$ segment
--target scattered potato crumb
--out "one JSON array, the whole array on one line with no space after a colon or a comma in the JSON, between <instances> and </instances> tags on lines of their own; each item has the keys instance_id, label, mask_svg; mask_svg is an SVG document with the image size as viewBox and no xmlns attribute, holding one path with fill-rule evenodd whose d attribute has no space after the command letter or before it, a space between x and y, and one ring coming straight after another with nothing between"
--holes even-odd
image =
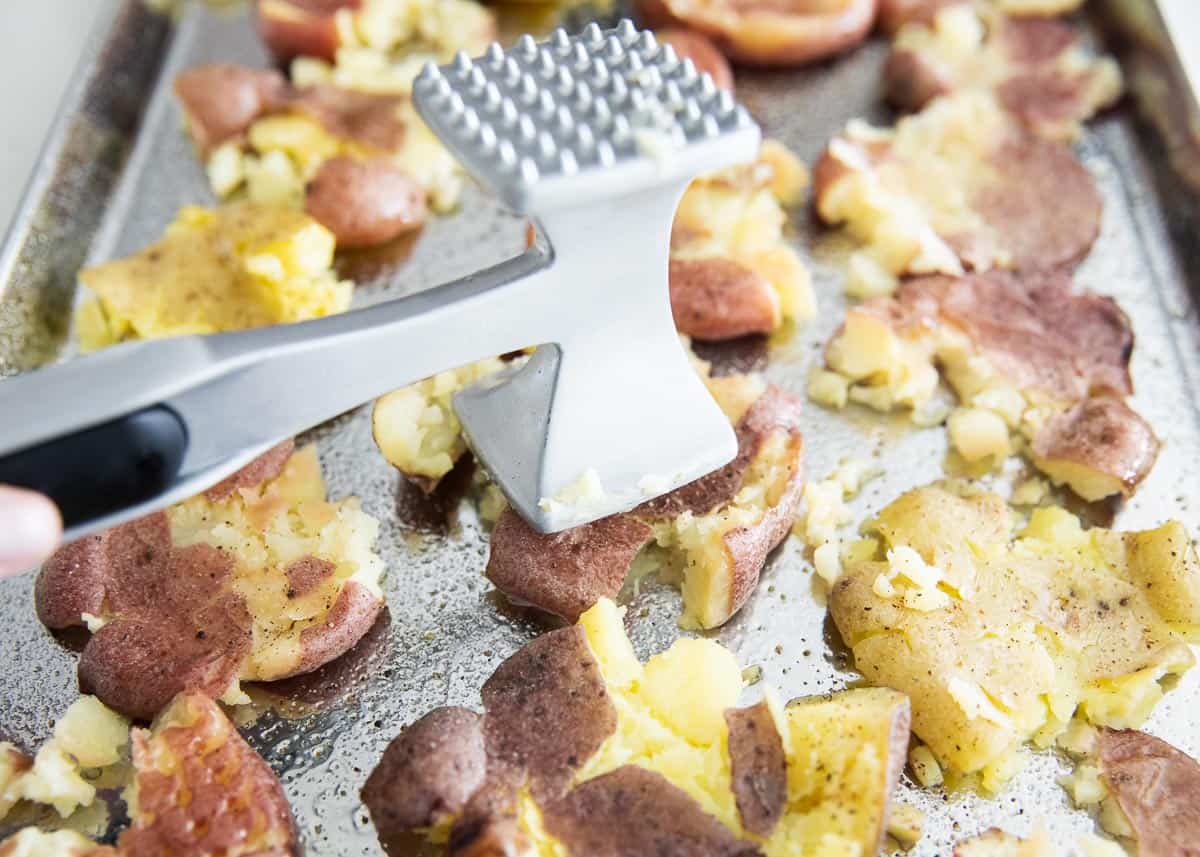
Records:
<instances>
[{"instance_id":1,"label":"scattered potato crumb","mask_svg":"<svg viewBox=\"0 0 1200 857\"><path fill-rule=\"evenodd\" d=\"M944 779L941 767L931 750L923 744L916 744L909 753L908 762L914 778L918 784L925 788L934 788L943 784Z\"/></svg>"},{"instance_id":2,"label":"scattered potato crumb","mask_svg":"<svg viewBox=\"0 0 1200 857\"><path fill-rule=\"evenodd\" d=\"M825 406L839 410L847 405L850 382L846 377L835 372L817 368L810 375L807 389L808 395L813 401Z\"/></svg>"},{"instance_id":3,"label":"scattered potato crumb","mask_svg":"<svg viewBox=\"0 0 1200 857\"><path fill-rule=\"evenodd\" d=\"M913 847L921 838L926 819L926 814L916 807L905 803L894 803L890 809L890 815L887 827L887 833L896 840L901 849L907 850Z\"/></svg>"}]
</instances>

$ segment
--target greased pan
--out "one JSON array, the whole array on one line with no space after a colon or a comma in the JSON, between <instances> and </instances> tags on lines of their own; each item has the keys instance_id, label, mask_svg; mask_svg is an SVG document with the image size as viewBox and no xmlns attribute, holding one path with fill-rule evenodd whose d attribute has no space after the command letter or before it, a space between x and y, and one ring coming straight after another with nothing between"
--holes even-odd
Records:
<instances>
[{"instance_id":1,"label":"greased pan","mask_svg":"<svg viewBox=\"0 0 1200 857\"><path fill-rule=\"evenodd\" d=\"M371 439L368 407L313 430L332 496L356 495L383 524L377 548L390 567L385 584L389 612L355 651L311 676L255 691L254 708L238 712L243 733L280 775L310 855L382 854L357 792L392 736L427 710L446 703L478 705L478 689L496 665L545 626L502 603L482 576L488 542L470 503L457 503L449 490L435 502L421 500L379 455ZM0 376L67 354L67 331L78 265L127 253L155 239L182 204L213 202L170 93L171 78L179 70L203 61L267 62L243 11L213 12L196 4L175 24L129 0L114 3L68 98L0 259ZM1200 322L1189 294L1200 294L1195 193L1169 166L1200 169L1175 138L1174 157L1130 105L1092 122L1078 147L1106 199L1102 234L1077 277L1082 285L1116 297L1131 317L1137 336L1134 404L1165 440L1159 462L1135 498L1117 513L1116 525L1134 529L1179 516L1195 534L1200 528ZM856 681L833 644L819 587L799 543L790 539L771 557L758 590L741 613L714 635L789 697L829 692ZM803 71L738 74L739 94L770 136L779 137L811 163L829 137L854 115L886 121L877 84L885 46L878 41L834 62ZM71 640L56 640L35 620L31 576L0 583L0 736L31 750L49 735L54 719L78 693ZM471 191L458 214L432 221L415 240L386 256L364 255L343 259L343 268L361 282L356 301L373 301L421 289L520 252L524 224ZM917 430L904 420L851 410L838 414L809 405L805 436L809 477L822 478L846 455L876 455L884 471L852 504L860 520L906 490L941 476L946 448L943 429ZM1055 779L1069 768L1059 756L1040 753L997 800L902 787L899 796L929 813L925 835L913 855L949 855L951 843L996 824L1018 834L1044 823L1063 847L1093 822L1071 807ZM820 348L845 313L840 288L846 243L820 230L803 208L793 213L794 239L812 268L821 311L813 324L764 348L743 344L722 354L743 364L762 360L772 381L801 393ZM663 649L678 635L679 593L649 581L628 599L628 627L641 658ZM1160 92L1172 93L1176 64L1155 34L1154 5L1129 0L1097 0L1092 14L1120 25L1124 48L1154 54ZM1147 728L1193 754L1200 754L1200 670L1194 670L1160 705ZM252 418L253 402L248 402L229 419ZM461 486L470 478L462 468L446 481Z\"/></svg>"}]
</instances>

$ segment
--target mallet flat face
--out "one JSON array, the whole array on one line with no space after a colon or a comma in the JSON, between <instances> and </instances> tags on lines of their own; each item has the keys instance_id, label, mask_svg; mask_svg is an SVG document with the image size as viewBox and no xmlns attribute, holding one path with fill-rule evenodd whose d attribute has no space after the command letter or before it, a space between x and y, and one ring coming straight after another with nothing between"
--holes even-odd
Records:
<instances>
[{"instance_id":1,"label":"mallet flat face","mask_svg":"<svg viewBox=\"0 0 1200 857\"><path fill-rule=\"evenodd\" d=\"M553 261L539 273L539 307L552 333L526 367L509 379L459 394L454 404L471 446L516 509L536 528L547 533L620 512L708 473L727 462L737 451L732 429L692 369L673 327L667 281L670 226L682 191L699 174L754 158L760 139L759 129L733 97L648 33L625 21L609 32L593 24L574 37L559 29L543 44L526 35L507 53L496 44L474 61L462 54L446 67L427 66L414 84L414 102L430 127L483 185L514 209L536 216Z\"/></svg>"}]
</instances>

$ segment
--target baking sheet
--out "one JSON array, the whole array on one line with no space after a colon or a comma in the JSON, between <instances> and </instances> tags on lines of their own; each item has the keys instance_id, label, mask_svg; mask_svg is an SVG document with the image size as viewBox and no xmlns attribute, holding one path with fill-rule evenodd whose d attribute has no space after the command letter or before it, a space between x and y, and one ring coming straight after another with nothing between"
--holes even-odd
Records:
<instances>
[{"instance_id":1,"label":"baking sheet","mask_svg":"<svg viewBox=\"0 0 1200 857\"><path fill-rule=\"evenodd\" d=\"M388 614L353 653L311 676L255 690L256 706L238 713L244 735L281 776L309 855L382 854L357 791L389 740L405 725L439 704L478 706L478 689L497 664L546 626L500 600L483 577L488 542L472 508L448 489L433 501L422 500L379 455L371 439L368 408L358 409L313 431L333 497L354 494L383 523L377 548L387 562ZM267 60L242 12L215 12L195 5L175 27L130 1L112 3L114 26L96 39L0 262L0 377L62 355L76 268L84 258L101 260L132 251L156 238L181 205L213 201L168 89L174 72L210 59L262 64ZM1078 274L1079 284L1116 297L1131 317L1139 341L1134 355L1135 405L1165 440L1159 462L1135 499L1117 513L1117 526L1140 529L1174 516L1200 532L1200 328L1177 246L1166 228L1185 215L1155 188L1165 185L1127 108L1093 122L1078 147L1106 199L1102 236ZM821 588L798 542L792 538L771 557L758 590L738 616L714 635L789 697L826 692L854 683L826 619ZM781 138L810 164L828 138L854 115L886 121L877 87L884 46L877 42L833 63L802 72L738 73L738 94L770 136ZM361 282L356 301L375 301L427 288L520 252L524 225L472 191L458 214L431 222L414 240L379 253L345 256L340 265ZM39 625L32 610L32 576L0 583L0 647L10 667L0 673L0 736L33 750L77 693L71 639L55 639ZM943 475L946 446L943 429L916 430L904 420L853 409L837 414L809 405L805 432L808 475L822 479L846 456L876 455L884 471L851 505L860 520L908 489ZM1055 779L1068 768L1054 753L1039 754L996 801L967 792L915 791L906 782L898 794L931 814L916 855L948 854L953 841L995 825L1020 834L1044 823L1063 847L1093 824L1086 814L1072 810ZM794 240L812 268L820 316L793 336L719 349L719 356L746 364L767 359L764 370L774 383L802 393L809 370L845 311L840 286L847 244L815 227L807 208L794 212ZM627 625L641 658L665 648L678 635L679 593L650 581L628 597ZM1159 707L1147 728L1193 754L1200 754L1200 673L1197 669ZM471 477L464 467L447 482L461 489Z\"/></svg>"}]
</instances>

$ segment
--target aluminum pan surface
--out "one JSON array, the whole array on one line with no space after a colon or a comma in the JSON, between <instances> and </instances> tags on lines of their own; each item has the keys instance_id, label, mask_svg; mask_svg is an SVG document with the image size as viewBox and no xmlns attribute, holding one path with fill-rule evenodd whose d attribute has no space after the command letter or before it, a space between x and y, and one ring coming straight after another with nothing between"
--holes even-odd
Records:
<instances>
[{"instance_id":1,"label":"aluminum pan surface","mask_svg":"<svg viewBox=\"0 0 1200 857\"><path fill-rule=\"evenodd\" d=\"M332 496L357 495L382 524L378 548L390 567L385 587L391 615L347 658L287 687L255 691L260 704L243 719L243 732L281 776L310 855L382 854L356 792L385 746L401 727L438 704L478 705L478 688L497 664L540 630L535 620L502 604L482 576L488 542L470 505L452 503L447 532L436 532L441 510L416 498L374 448L366 408L314 430ZM1117 516L1117 525L1134 529L1180 516L1195 533L1200 527L1200 424L1194 392L1200 389L1200 326L1166 229L1145 158L1128 116L1120 112L1094 123L1079 147L1106 200L1103 233L1078 276L1082 284L1117 297L1131 317L1138 337L1133 369L1138 392L1134 403L1166 441L1157 466L1139 494ZM108 207L88 257L97 260L132 250L155 238L180 205L212 200L168 92L171 72L213 58L258 63L265 59L244 19L194 9L175 32L140 138L113 198L104 182L69 186L77 219L50 230L37 206L28 209L13 238L25 244L22 266L0 297L0 332L17 330L36 289L57 288L49 329L62 331L70 285L37 273L54 269L60 247L86 243L99 210ZM799 545L792 539L772 556L759 589L742 612L714 635L791 698L837 689L855 681L832 646L820 590ZM810 164L828 137L853 115L885 119L876 94L882 47L874 44L844 59L806 72L738 74L739 94L769 135L783 139ZM38 625L31 606L32 577L0 583L0 649L15 666L0 675L0 735L31 749L49 734L53 720L75 697L74 654ZM342 262L361 282L357 300L376 300L425 288L520 251L523 224L472 194L458 215L433 222L396 259L362 254ZM901 421L853 410L838 415L810 405L805 433L809 476L820 479L847 455L876 454L885 471L852 505L860 519L902 492L942 475L946 446L942 429L917 430ZM1044 822L1062 843L1093 825L1085 814L1071 810L1055 778L1067 769L1059 758L1040 754L998 800L902 788L900 797L926 809L931 817L915 855L948 854L950 843L995 824L1021 834ZM819 319L768 352L767 374L779 385L802 392L808 371L845 310L839 288L846 243L815 228L806 209L794 213L795 240L812 267L820 304ZM677 635L678 593L651 583L629 600L628 627L642 658L667 646ZM1161 703L1148 728L1194 754L1200 753L1200 669ZM0 372L44 360L58 348L56 335L20 327L18 336L0 336ZM144 28L115 35L133 39L149 24L127 12L117 26ZM169 43L162 38L142 43L147 51Z\"/></svg>"}]
</instances>

